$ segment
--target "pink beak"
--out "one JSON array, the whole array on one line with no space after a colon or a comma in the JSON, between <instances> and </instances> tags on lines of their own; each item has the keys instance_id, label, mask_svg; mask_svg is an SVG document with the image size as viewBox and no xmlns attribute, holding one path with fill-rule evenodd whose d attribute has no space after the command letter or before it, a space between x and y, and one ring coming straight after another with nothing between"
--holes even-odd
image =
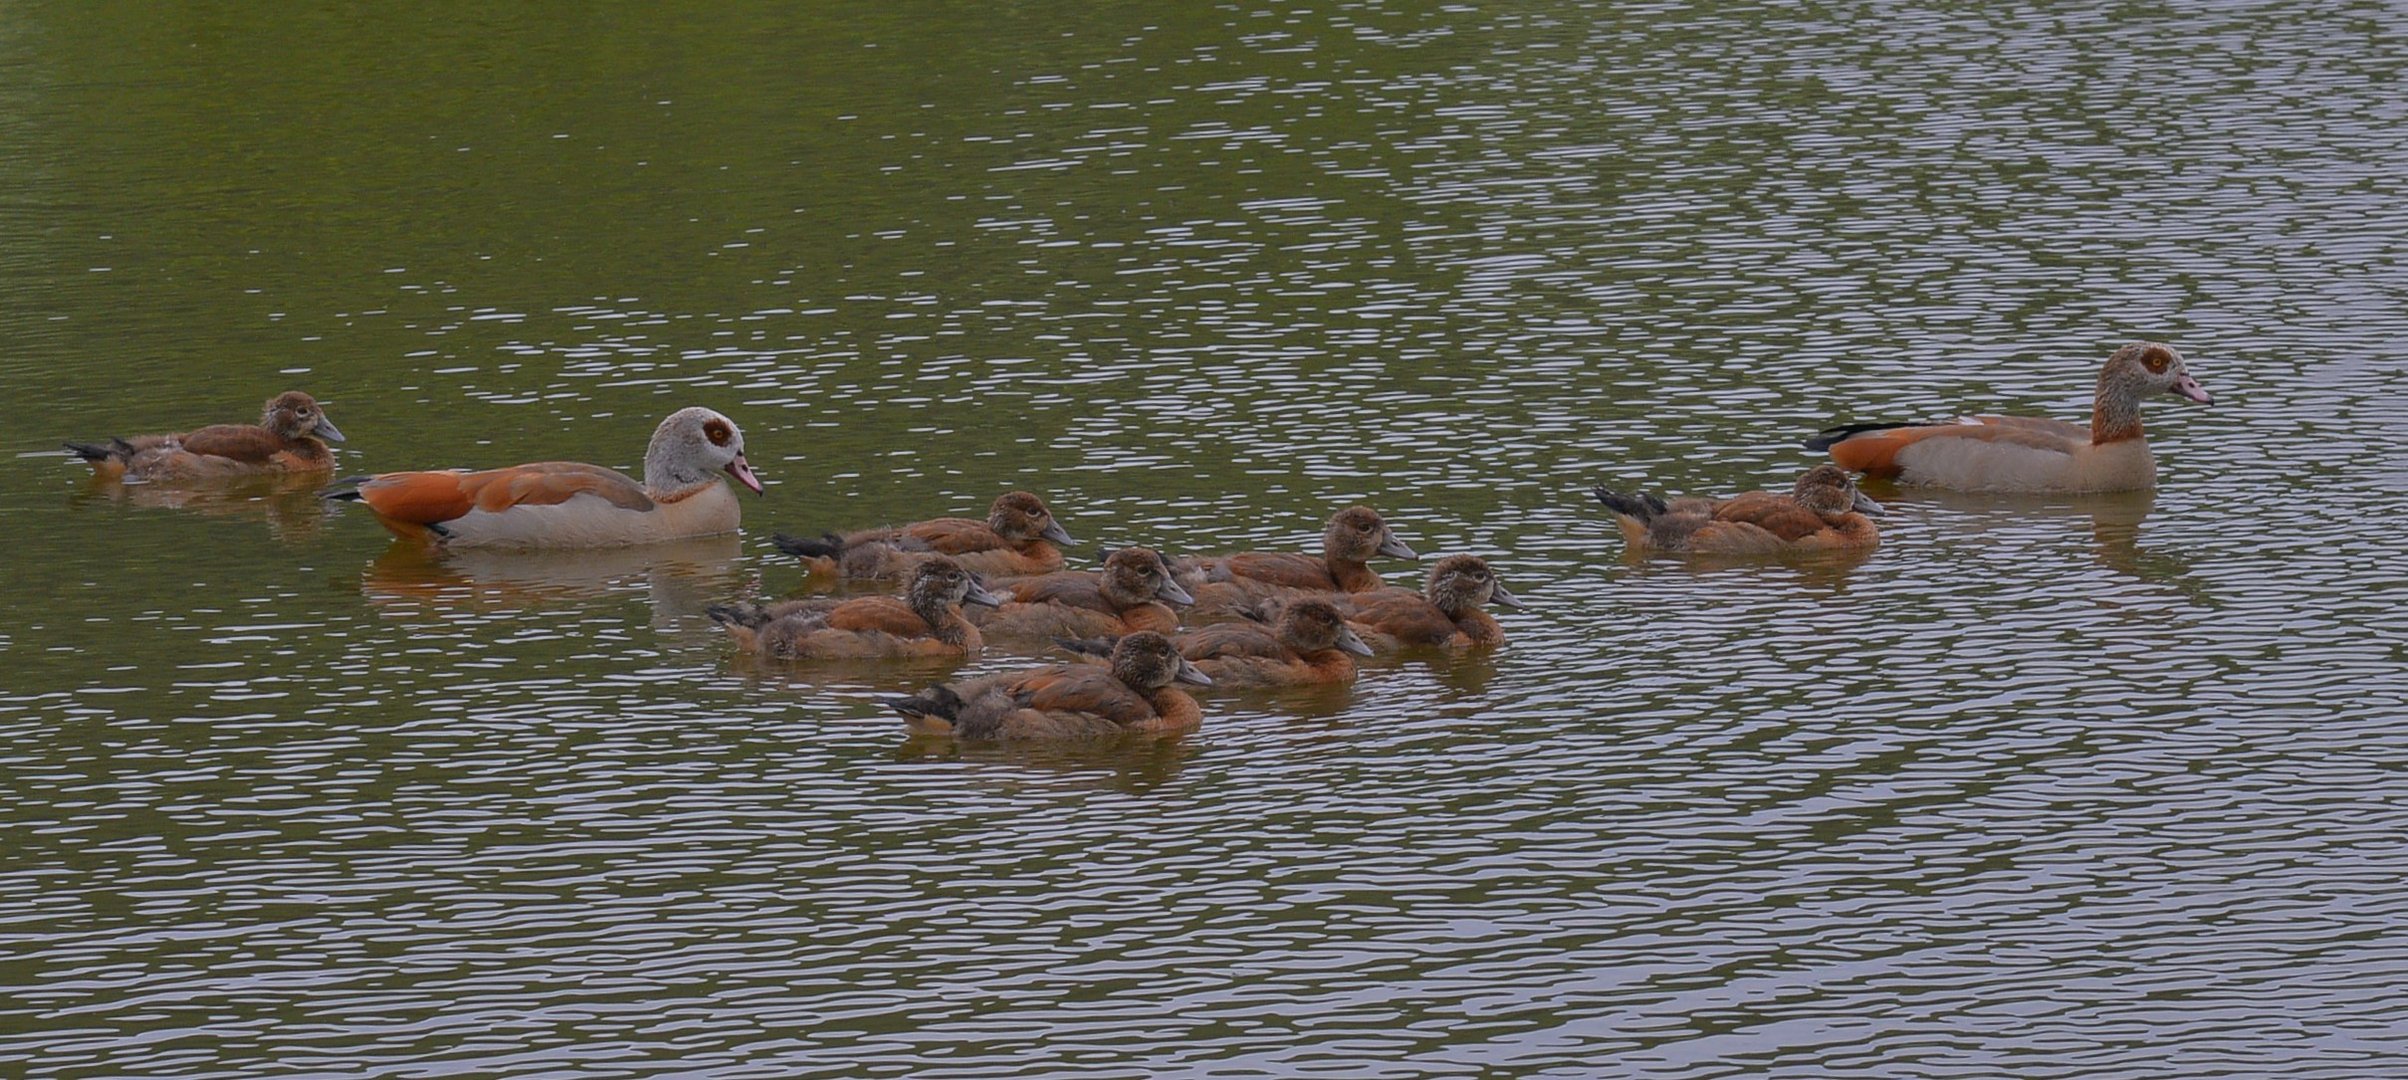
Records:
<instances>
[{"instance_id":1,"label":"pink beak","mask_svg":"<svg viewBox=\"0 0 2408 1080\"><path fill-rule=\"evenodd\" d=\"M750 469L744 456L740 453L725 466L725 470L741 484L759 494L765 494L761 483Z\"/></svg>"},{"instance_id":2,"label":"pink beak","mask_svg":"<svg viewBox=\"0 0 2408 1080\"><path fill-rule=\"evenodd\" d=\"M2212 397L2196 379L2185 373L2178 378L2171 392L2179 396L2203 405L2213 405Z\"/></svg>"}]
</instances>

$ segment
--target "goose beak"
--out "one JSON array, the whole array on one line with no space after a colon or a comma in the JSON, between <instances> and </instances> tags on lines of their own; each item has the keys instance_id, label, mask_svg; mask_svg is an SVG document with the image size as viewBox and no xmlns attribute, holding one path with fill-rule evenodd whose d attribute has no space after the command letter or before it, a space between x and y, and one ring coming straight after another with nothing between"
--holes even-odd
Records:
<instances>
[{"instance_id":1,"label":"goose beak","mask_svg":"<svg viewBox=\"0 0 2408 1080\"><path fill-rule=\"evenodd\" d=\"M1007 602L1008 598L987 588L983 582L973 579L964 598L964 602L998 609Z\"/></svg>"},{"instance_id":2,"label":"goose beak","mask_svg":"<svg viewBox=\"0 0 2408 1080\"><path fill-rule=\"evenodd\" d=\"M1213 680L1190 662L1182 659L1178 673L1175 677L1176 681L1197 685L1209 686L1213 684Z\"/></svg>"},{"instance_id":3,"label":"goose beak","mask_svg":"<svg viewBox=\"0 0 2408 1080\"><path fill-rule=\"evenodd\" d=\"M1342 627L1336 642L1337 647L1346 652L1363 656L1374 656L1374 650L1350 627Z\"/></svg>"},{"instance_id":4,"label":"goose beak","mask_svg":"<svg viewBox=\"0 0 2408 1080\"><path fill-rule=\"evenodd\" d=\"M1062 546L1069 546L1076 543L1072 537L1059 523L1049 522L1046 528L1039 533L1042 538Z\"/></svg>"},{"instance_id":5,"label":"goose beak","mask_svg":"<svg viewBox=\"0 0 2408 1080\"><path fill-rule=\"evenodd\" d=\"M743 486L752 490L758 495L765 494L763 486L751 470L743 454L739 452L723 469Z\"/></svg>"},{"instance_id":6,"label":"goose beak","mask_svg":"<svg viewBox=\"0 0 2408 1080\"><path fill-rule=\"evenodd\" d=\"M1420 558L1413 550L1401 540L1390 533L1376 550L1379 554L1399 559L1414 560Z\"/></svg>"},{"instance_id":7,"label":"goose beak","mask_svg":"<svg viewBox=\"0 0 2408 1080\"><path fill-rule=\"evenodd\" d=\"M1173 605L1190 606L1195 603L1195 597L1173 580L1165 579L1153 594L1155 598Z\"/></svg>"},{"instance_id":8,"label":"goose beak","mask_svg":"<svg viewBox=\"0 0 2408 1080\"><path fill-rule=\"evenodd\" d=\"M1492 589L1489 602L1508 608L1523 609L1526 605L1507 590L1502 581L1492 581Z\"/></svg>"},{"instance_id":9,"label":"goose beak","mask_svg":"<svg viewBox=\"0 0 2408 1080\"><path fill-rule=\"evenodd\" d=\"M2204 405L2213 405L2212 397L2197 380L2186 372L2180 375L2169 391L2170 394Z\"/></svg>"},{"instance_id":10,"label":"goose beak","mask_svg":"<svg viewBox=\"0 0 2408 1080\"><path fill-rule=\"evenodd\" d=\"M1860 492L1852 492L1852 511L1872 517L1881 517L1886 513L1886 509L1879 503Z\"/></svg>"},{"instance_id":11,"label":"goose beak","mask_svg":"<svg viewBox=\"0 0 2408 1080\"><path fill-rule=\"evenodd\" d=\"M340 443L345 441L345 437L333 423L321 413L310 434L330 443Z\"/></svg>"}]
</instances>

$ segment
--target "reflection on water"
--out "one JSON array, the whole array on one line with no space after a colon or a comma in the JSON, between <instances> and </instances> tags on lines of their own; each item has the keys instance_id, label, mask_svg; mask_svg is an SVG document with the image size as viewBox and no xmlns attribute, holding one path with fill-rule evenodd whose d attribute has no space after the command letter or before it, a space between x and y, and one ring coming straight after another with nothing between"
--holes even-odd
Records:
<instances>
[{"instance_id":1,"label":"reflection on water","mask_svg":"<svg viewBox=\"0 0 2408 1080\"><path fill-rule=\"evenodd\" d=\"M702 616L708 606L745 592L752 569L740 559L742 544L735 535L722 535L640 546L558 551L441 548L399 539L369 563L361 578L360 590L374 605L391 614L441 610L512 609L581 603L641 585L654 613L654 625L663 627Z\"/></svg>"},{"instance_id":2,"label":"reflection on water","mask_svg":"<svg viewBox=\"0 0 2408 1080\"><path fill-rule=\"evenodd\" d=\"M2088 530L2090 554L2099 565L2142 579L2178 588L2194 603L2209 603L2208 584L2188 577L2188 559L2176 550L2146 548L2141 545L2142 525L2156 506L2158 495L2153 491L2061 495L1973 494L1933 488L1879 484L1883 502L1908 508L1921 526L1943 530L1951 541L1976 542L1984 535L2005 532L2023 533L2061 521L2068 530Z\"/></svg>"},{"instance_id":3,"label":"reflection on water","mask_svg":"<svg viewBox=\"0 0 2408 1080\"><path fill-rule=\"evenodd\" d=\"M16 468L0 469L0 826L0 1074L957 1076L2364 1077L2408 1056L2397 998L2408 973L2408 620L2396 582L2408 316L2408 14L2385 4L1830 8L1789 5L682 5L673 19L360 4L314 18L275 4L147 11L35 0L0 25L0 393ZM1495 653L1374 660L1346 691L1208 695L1202 732L1125 747L910 744L882 696L1055 657L1000 641L963 665L762 665L735 658L704 606L813 588L767 533L973 511L1012 488L1040 491L1086 543L1190 553L1311 547L1332 507L1372 504L1421 552L1481 552L1525 600ZM88 488L53 452L62 436L173 427L199 403L257 399L298 384L343 402L344 471L560 459L632 468L658 416L687 403L724 408L772 485L739 537L666 552L430 553L322 521L309 493ZM2105 350L2136 337L2176 342L2218 393L2216 408L2151 411L2159 493L2043 502L1890 490L1881 547L1856 561L1631 561L1587 486L1614 477L1666 491L1743 491L1811 465L1797 440L1835 419L1998 411L2078 417Z\"/></svg>"},{"instance_id":4,"label":"reflection on water","mask_svg":"<svg viewBox=\"0 0 2408 1080\"><path fill-rule=\"evenodd\" d=\"M221 518L264 522L268 537L286 545L300 545L320 538L329 515L316 493L328 480L324 472L231 478L185 483L128 482L98 475L89 475L69 499L69 506L81 508L93 502L181 512Z\"/></svg>"}]
</instances>

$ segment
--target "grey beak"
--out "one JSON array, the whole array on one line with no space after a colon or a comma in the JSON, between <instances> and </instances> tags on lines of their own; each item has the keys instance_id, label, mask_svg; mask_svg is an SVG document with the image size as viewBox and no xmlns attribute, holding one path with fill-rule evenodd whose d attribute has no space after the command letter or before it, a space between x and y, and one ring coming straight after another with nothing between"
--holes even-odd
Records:
<instances>
[{"instance_id":1,"label":"grey beak","mask_svg":"<svg viewBox=\"0 0 2408 1080\"><path fill-rule=\"evenodd\" d=\"M1492 589L1489 602L1508 608L1521 609L1525 607L1524 603L1510 593L1501 581L1492 581Z\"/></svg>"},{"instance_id":2,"label":"grey beak","mask_svg":"<svg viewBox=\"0 0 2408 1080\"><path fill-rule=\"evenodd\" d=\"M310 433L323 440L332 443L340 443L345 441L345 437L335 425L322 412Z\"/></svg>"},{"instance_id":3,"label":"grey beak","mask_svg":"<svg viewBox=\"0 0 2408 1080\"><path fill-rule=\"evenodd\" d=\"M965 603L998 608L1007 602L1009 598L988 589L983 582L973 580L964 598Z\"/></svg>"},{"instance_id":4,"label":"grey beak","mask_svg":"<svg viewBox=\"0 0 2408 1080\"><path fill-rule=\"evenodd\" d=\"M1856 512L1875 517L1883 516L1886 512L1883 506L1860 492L1852 492L1852 509Z\"/></svg>"},{"instance_id":5,"label":"grey beak","mask_svg":"<svg viewBox=\"0 0 2408 1080\"><path fill-rule=\"evenodd\" d=\"M1175 581L1166 578L1154 593L1154 597L1172 605L1189 606L1195 604L1195 598Z\"/></svg>"},{"instance_id":6,"label":"grey beak","mask_svg":"<svg viewBox=\"0 0 2408 1080\"><path fill-rule=\"evenodd\" d=\"M1411 548L1391 533L1376 550L1378 554L1400 559L1412 560L1420 558Z\"/></svg>"},{"instance_id":7,"label":"grey beak","mask_svg":"<svg viewBox=\"0 0 2408 1080\"><path fill-rule=\"evenodd\" d=\"M1048 526L1038 534L1043 538L1058 545L1067 546L1075 544L1074 538L1058 523L1049 522Z\"/></svg>"},{"instance_id":8,"label":"grey beak","mask_svg":"<svg viewBox=\"0 0 2408 1080\"><path fill-rule=\"evenodd\" d=\"M1336 643L1337 647L1346 652L1364 656L1374 655L1374 650L1350 627L1342 627Z\"/></svg>"},{"instance_id":9,"label":"grey beak","mask_svg":"<svg viewBox=\"0 0 2408 1080\"><path fill-rule=\"evenodd\" d=\"M1177 681L1198 685L1208 686L1213 684L1213 680L1190 662L1182 659L1179 671L1175 677Z\"/></svg>"}]
</instances>

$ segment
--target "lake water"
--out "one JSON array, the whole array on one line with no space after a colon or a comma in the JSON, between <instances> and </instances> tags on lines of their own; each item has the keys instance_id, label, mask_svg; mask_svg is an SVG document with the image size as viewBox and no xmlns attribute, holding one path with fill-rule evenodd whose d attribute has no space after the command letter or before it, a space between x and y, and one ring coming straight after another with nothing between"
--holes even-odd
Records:
<instances>
[{"instance_id":1,"label":"lake water","mask_svg":"<svg viewBox=\"0 0 2408 1080\"><path fill-rule=\"evenodd\" d=\"M2381 1077L2408 1071L2408 544L2408 12L2377 3L2022 8L1777 5L723 5L700 11L118 8L35 0L0 26L0 508L9 527L0 596L0 1073L32 1075L1518 1076ZM969 512L1013 486L1044 492L1082 545L1146 542L1176 553L1306 545L1337 506L1370 502L1422 553L1484 553L1528 604L1493 657L1373 664L1352 692L1212 697L1198 737L1117 752L911 747L875 698L947 676L944 666L799 668L739 663L702 606L801 585L767 534ZM700 403L737 418L768 488L740 536L640 554L426 558L304 491L175 492L92 484L57 441L243 419L284 388L310 389L349 436L344 472L573 458L633 468L658 417ZM1590 484L1706 494L1788 484L1824 423L2010 410L2082 418L2099 360L2135 337L2175 342L2218 404L2150 403L2162 488L2153 495L2017 501L1886 489L1885 544L1866 560L1713 564L1628 559Z\"/></svg>"}]
</instances>

